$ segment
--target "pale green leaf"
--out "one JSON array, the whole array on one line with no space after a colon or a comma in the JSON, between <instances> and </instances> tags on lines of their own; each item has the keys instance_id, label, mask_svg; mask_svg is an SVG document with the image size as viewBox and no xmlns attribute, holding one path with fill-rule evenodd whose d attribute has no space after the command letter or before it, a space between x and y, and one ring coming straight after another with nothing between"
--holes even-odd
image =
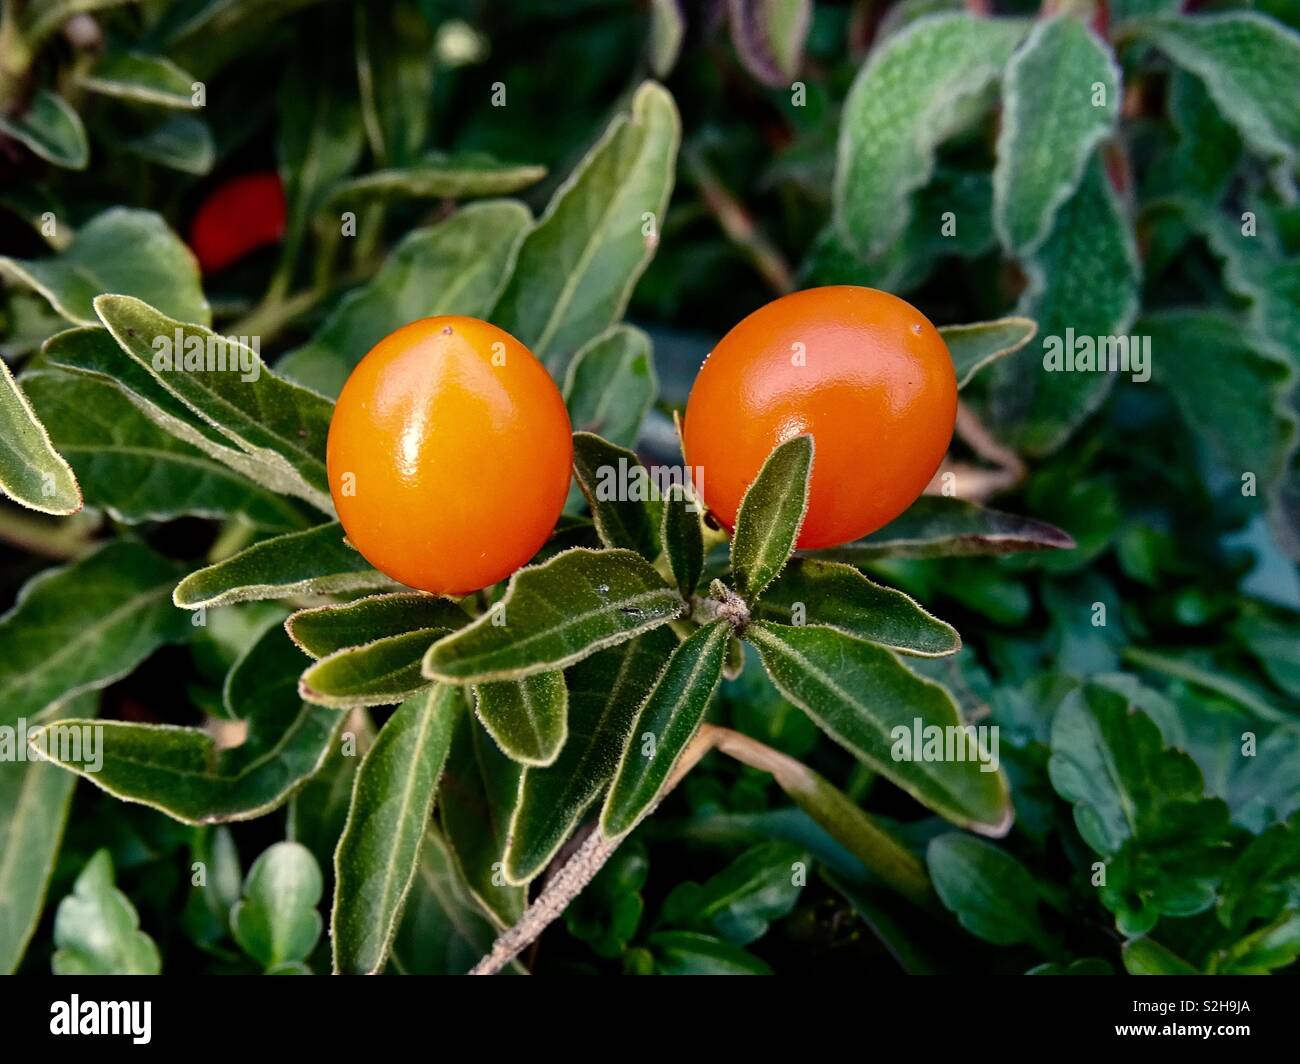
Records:
<instances>
[{"instance_id":1,"label":"pale green leaf","mask_svg":"<svg viewBox=\"0 0 1300 1064\"><path fill-rule=\"evenodd\" d=\"M56 975L157 975L162 967L159 952L152 939L140 929L137 912L127 897L115 887L112 859L108 849L100 849L90 860L77 878L73 893L62 900L55 915L54 930L55 951L51 968Z\"/></svg>"},{"instance_id":2,"label":"pale green leaf","mask_svg":"<svg viewBox=\"0 0 1300 1064\"><path fill-rule=\"evenodd\" d=\"M594 433L620 447L633 448L639 439L642 421L659 393L649 337L641 330L622 323L596 336L578 351L567 370L563 393L575 431Z\"/></svg>"},{"instance_id":3,"label":"pale green leaf","mask_svg":"<svg viewBox=\"0 0 1300 1064\"><path fill-rule=\"evenodd\" d=\"M6 364L0 358L0 492L29 509L61 516L73 514L82 508L83 500L76 476L64 457L55 450L48 433Z\"/></svg>"},{"instance_id":4,"label":"pale green leaf","mask_svg":"<svg viewBox=\"0 0 1300 1064\"><path fill-rule=\"evenodd\" d=\"M295 842L280 842L265 850L255 861L246 878L242 898L232 909L230 919L232 934L242 949L267 970L305 961L319 937L323 923L317 907L323 892L323 882L320 870L309 850Z\"/></svg>"},{"instance_id":5,"label":"pale green leaf","mask_svg":"<svg viewBox=\"0 0 1300 1064\"><path fill-rule=\"evenodd\" d=\"M1037 323L1025 317L1007 317L991 321L962 325L943 326L938 330L948 348L954 365L959 389L966 387L981 370L1001 359L1015 353L1032 340L1037 331Z\"/></svg>"},{"instance_id":6,"label":"pale green leaf","mask_svg":"<svg viewBox=\"0 0 1300 1064\"><path fill-rule=\"evenodd\" d=\"M89 72L79 78L80 83L91 91L131 102L150 104L168 108L193 109L192 94L196 79L167 58L135 52L126 52L106 56Z\"/></svg>"}]
</instances>

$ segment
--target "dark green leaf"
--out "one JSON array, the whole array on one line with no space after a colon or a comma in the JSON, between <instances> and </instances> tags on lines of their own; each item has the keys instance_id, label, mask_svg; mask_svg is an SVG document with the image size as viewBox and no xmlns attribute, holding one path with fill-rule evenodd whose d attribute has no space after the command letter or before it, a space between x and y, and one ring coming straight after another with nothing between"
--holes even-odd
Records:
<instances>
[{"instance_id":1,"label":"dark green leaf","mask_svg":"<svg viewBox=\"0 0 1300 1064\"><path fill-rule=\"evenodd\" d=\"M79 80L84 87L94 92L131 102L149 104L168 108L193 109L192 95L195 78L167 58L135 52L124 52L109 55L100 60L90 72L81 76Z\"/></svg>"},{"instance_id":2,"label":"dark green leaf","mask_svg":"<svg viewBox=\"0 0 1300 1064\"><path fill-rule=\"evenodd\" d=\"M430 678L459 683L478 683L523 677L568 666L601 649L623 642L680 616L685 606L676 591L668 587L648 562L628 550L595 551L575 547L540 565L521 570L512 577L502 600L466 628L435 643L424 660L424 674Z\"/></svg>"},{"instance_id":3,"label":"dark green leaf","mask_svg":"<svg viewBox=\"0 0 1300 1064\"><path fill-rule=\"evenodd\" d=\"M689 600L698 585L703 571L704 551L699 505L683 488L677 487L670 490L664 501L660 538L673 577L683 598Z\"/></svg>"},{"instance_id":4,"label":"dark green leaf","mask_svg":"<svg viewBox=\"0 0 1300 1064\"><path fill-rule=\"evenodd\" d=\"M812 436L802 435L786 441L773 451L744 495L737 517L731 548L732 567L737 589L751 606L781 571L793 550L807 510L809 489L814 459L814 445Z\"/></svg>"},{"instance_id":5,"label":"dark green leaf","mask_svg":"<svg viewBox=\"0 0 1300 1064\"><path fill-rule=\"evenodd\" d=\"M299 684L299 692L303 699L314 704L340 709L397 704L425 689L431 682L421 675L421 661L432 643L449 630L444 627L415 630L377 639L359 646L345 648L323 657L304 671Z\"/></svg>"},{"instance_id":6,"label":"dark green leaf","mask_svg":"<svg viewBox=\"0 0 1300 1064\"><path fill-rule=\"evenodd\" d=\"M453 631L468 622L468 615L453 600L415 591L361 597L346 603L307 608L293 613L285 622L286 632L304 652L319 659L344 649L419 630L440 628Z\"/></svg>"},{"instance_id":7,"label":"dark green leaf","mask_svg":"<svg viewBox=\"0 0 1300 1064\"><path fill-rule=\"evenodd\" d=\"M640 435L642 421L659 392L649 338L642 330L621 323L594 337L576 353L566 372L563 393L575 430L596 434L618 446L630 448L635 446Z\"/></svg>"},{"instance_id":8,"label":"dark green leaf","mask_svg":"<svg viewBox=\"0 0 1300 1064\"><path fill-rule=\"evenodd\" d=\"M600 829L606 838L615 838L632 829L655 803L668 777L699 726L720 679L730 628L725 621L715 621L692 634L675 649L665 668L641 706L633 722L600 817Z\"/></svg>"},{"instance_id":9,"label":"dark green leaf","mask_svg":"<svg viewBox=\"0 0 1300 1064\"><path fill-rule=\"evenodd\" d=\"M568 694L563 672L555 671L535 674L520 680L480 684L475 689L477 715L482 724L501 748L512 760L526 765L545 766L554 762L567 739L567 708Z\"/></svg>"},{"instance_id":10,"label":"dark green leaf","mask_svg":"<svg viewBox=\"0 0 1300 1064\"><path fill-rule=\"evenodd\" d=\"M735 946L745 946L759 939L767 932L770 921L785 917L797 902L809 871L809 853L784 841L772 841L759 844L743 853L728 867L702 884L688 881L675 887L664 901L661 918L671 926L710 932Z\"/></svg>"},{"instance_id":11,"label":"dark green leaf","mask_svg":"<svg viewBox=\"0 0 1300 1064\"><path fill-rule=\"evenodd\" d=\"M815 624L837 629L843 633L906 653L930 657L954 653L962 647L959 635L951 626L936 618L902 592L876 584L847 564L797 557L765 593L756 610L756 616L786 624Z\"/></svg>"},{"instance_id":12,"label":"dark green leaf","mask_svg":"<svg viewBox=\"0 0 1300 1064\"><path fill-rule=\"evenodd\" d=\"M303 532L292 533L265 540L219 563L191 573L176 585L172 601L186 609L218 606L248 600L288 598L306 594L331 594L349 591L392 588L398 585L372 567L344 538L341 526L332 522Z\"/></svg>"},{"instance_id":13,"label":"dark green leaf","mask_svg":"<svg viewBox=\"0 0 1300 1064\"><path fill-rule=\"evenodd\" d=\"M587 432L576 432L573 437L575 474L579 485L588 503L597 532L605 546L636 551L648 561L654 561L659 552L659 534L652 505L657 488L652 488L648 472L633 452Z\"/></svg>"},{"instance_id":14,"label":"dark green leaf","mask_svg":"<svg viewBox=\"0 0 1300 1064\"><path fill-rule=\"evenodd\" d=\"M437 784L449 749L454 725L464 709L463 697L457 688L439 685L404 702L384 725L357 772L348 819L335 856L336 885L331 919L331 937L335 972L374 974L382 969L398 926L405 900L414 879Z\"/></svg>"},{"instance_id":15,"label":"dark green leaf","mask_svg":"<svg viewBox=\"0 0 1300 1064\"><path fill-rule=\"evenodd\" d=\"M968 835L949 833L930 840L927 850L927 865L936 891L944 904L972 934L996 945L1006 946L1043 939L1043 931L1037 916L1037 893L1033 877L1016 858L991 843Z\"/></svg>"},{"instance_id":16,"label":"dark green leaf","mask_svg":"<svg viewBox=\"0 0 1300 1064\"><path fill-rule=\"evenodd\" d=\"M769 975L773 972L766 963L745 950L700 933L679 931L664 931L650 935L646 943L654 951L657 971L667 975Z\"/></svg>"},{"instance_id":17,"label":"dark green leaf","mask_svg":"<svg viewBox=\"0 0 1300 1064\"><path fill-rule=\"evenodd\" d=\"M823 627L788 627L763 621L749 625L745 638L756 646L779 692L802 709L837 742L933 810L957 824L995 837L1006 833L1013 815L1005 778L993 768L992 755L962 723L955 702L945 689L910 672L890 651ZM954 754L961 753L965 759L928 760L925 753L926 727L944 743L951 735ZM922 750L912 751L916 731L922 732Z\"/></svg>"},{"instance_id":18,"label":"dark green leaf","mask_svg":"<svg viewBox=\"0 0 1300 1064\"><path fill-rule=\"evenodd\" d=\"M89 148L85 129L78 114L63 97L52 91L43 88L36 91L25 111L17 115L0 112L0 133L6 134L23 144L37 156L59 167L83 171L89 163Z\"/></svg>"}]
</instances>

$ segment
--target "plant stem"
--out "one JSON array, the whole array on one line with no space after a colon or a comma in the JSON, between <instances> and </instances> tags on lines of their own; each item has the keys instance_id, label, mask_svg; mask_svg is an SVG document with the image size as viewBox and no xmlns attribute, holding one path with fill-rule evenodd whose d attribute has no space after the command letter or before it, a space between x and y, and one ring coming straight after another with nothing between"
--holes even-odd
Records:
<instances>
[{"instance_id":1,"label":"plant stem","mask_svg":"<svg viewBox=\"0 0 1300 1064\"><path fill-rule=\"evenodd\" d=\"M525 949L557 918L591 881L631 831L612 839L603 838L597 825L593 825L589 835L551 878L517 923L498 938L489 953L470 971L470 975L490 975L496 973ZM684 751L660 791L655 801L636 822L644 819L713 746L712 732L705 725L695 736Z\"/></svg>"},{"instance_id":2,"label":"plant stem","mask_svg":"<svg viewBox=\"0 0 1300 1064\"><path fill-rule=\"evenodd\" d=\"M772 289L782 296L796 289L794 274L781 252L760 229L747 209L722 183L720 179L695 148L685 147L681 153L687 174L692 178L704 202L726 235L746 256Z\"/></svg>"}]
</instances>

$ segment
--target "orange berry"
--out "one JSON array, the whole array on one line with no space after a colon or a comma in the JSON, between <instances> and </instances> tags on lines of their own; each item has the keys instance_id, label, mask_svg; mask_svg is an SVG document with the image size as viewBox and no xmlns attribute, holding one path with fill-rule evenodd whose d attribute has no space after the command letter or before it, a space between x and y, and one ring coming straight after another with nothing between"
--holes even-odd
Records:
<instances>
[{"instance_id":1,"label":"orange berry","mask_svg":"<svg viewBox=\"0 0 1300 1064\"><path fill-rule=\"evenodd\" d=\"M797 546L808 549L844 544L873 532L897 517L919 496L940 465L953 435L957 404L956 376L947 346L931 322L907 302L883 291L853 286L830 286L797 292L768 303L738 323L708 355L690 392L682 434L686 462L703 470L702 492L708 508L731 529L744 494L773 448L799 434L812 434L815 446L809 505Z\"/></svg>"},{"instance_id":2,"label":"orange berry","mask_svg":"<svg viewBox=\"0 0 1300 1064\"><path fill-rule=\"evenodd\" d=\"M545 368L525 346L508 333L482 320L458 316L440 316L413 322L388 335L363 358L344 385L333 414L327 444L327 466L332 497L349 540L373 566L401 583L437 594L462 595L497 582L530 560L550 535L563 508L571 481L572 431L563 398Z\"/></svg>"}]
</instances>

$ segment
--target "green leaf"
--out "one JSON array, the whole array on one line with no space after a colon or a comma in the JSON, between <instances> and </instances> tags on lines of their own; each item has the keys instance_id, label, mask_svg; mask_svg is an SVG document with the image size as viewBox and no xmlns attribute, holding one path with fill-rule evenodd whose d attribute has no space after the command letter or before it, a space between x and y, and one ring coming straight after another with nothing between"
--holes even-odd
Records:
<instances>
[{"instance_id":1,"label":"green leaf","mask_svg":"<svg viewBox=\"0 0 1300 1064\"><path fill-rule=\"evenodd\" d=\"M25 747L6 752L0 764L0 853L5 856L0 862L0 973L14 973L39 922L64 833L76 777L40 760ZM74 716L90 718L97 712L98 698L92 693L65 701L43 718L47 723Z\"/></svg>"},{"instance_id":2,"label":"green leaf","mask_svg":"<svg viewBox=\"0 0 1300 1064\"><path fill-rule=\"evenodd\" d=\"M1134 330L1151 337L1152 360L1159 383L1168 389L1189 427L1204 438L1233 470L1254 472L1262 484L1269 484L1281 474L1287 456L1296 443L1296 416L1285 404L1295 377L1286 359L1275 356L1268 346L1254 341L1249 331L1233 317L1220 311L1165 311L1140 319Z\"/></svg>"},{"instance_id":3,"label":"green leaf","mask_svg":"<svg viewBox=\"0 0 1300 1064\"><path fill-rule=\"evenodd\" d=\"M337 709L397 704L425 689L431 682L421 675L421 661L432 643L449 631L444 627L410 631L377 639L364 645L345 648L323 657L304 671L299 684L299 693L305 701Z\"/></svg>"},{"instance_id":4,"label":"green leaf","mask_svg":"<svg viewBox=\"0 0 1300 1064\"><path fill-rule=\"evenodd\" d=\"M126 150L153 163L187 174L202 176L210 173L216 160L216 144L208 124L199 118L184 113L169 116L145 133L123 142L121 146Z\"/></svg>"},{"instance_id":5,"label":"green leaf","mask_svg":"<svg viewBox=\"0 0 1300 1064\"><path fill-rule=\"evenodd\" d=\"M374 974L382 969L397 930L405 900L417 873L419 855L439 779L450 745L453 728L465 705L458 688L437 686L404 702L386 722L356 774L348 820L335 855L336 886L331 919L331 935L335 972Z\"/></svg>"},{"instance_id":6,"label":"green leaf","mask_svg":"<svg viewBox=\"0 0 1300 1064\"><path fill-rule=\"evenodd\" d=\"M324 891L321 872L309 850L295 842L279 842L265 850L254 863L245 880L242 898L231 911L231 931L240 948L267 970L307 960L319 937L323 924L317 906Z\"/></svg>"},{"instance_id":7,"label":"green leaf","mask_svg":"<svg viewBox=\"0 0 1300 1064\"><path fill-rule=\"evenodd\" d=\"M306 594L332 594L350 591L394 588L397 584L370 566L360 554L345 541L341 526L335 522L262 541L219 563L191 573L176 585L173 597L175 604L186 609L219 606L241 601L297 597Z\"/></svg>"},{"instance_id":8,"label":"green leaf","mask_svg":"<svg viewBox=\"0 0 1300 1064\"><path fill-rule=\"evenodd\" d=\"M112 859L108 849L100 849L78 875L73 893L61 901L55 916L54 931L55 951L51 968L55 975L157 975L161 968L161 960L154 941L139 928L139 918L129 899L115 887Z\"/></svg>"},{"instance_id":9,"label":"green leaf","mask_svg":"<svg viewBox=\"0 0 1300 1064\"><path fill-rule=\"evenodd\" d=\"M545 766L554 763L567 738L567 714L568 694L563 673L556 671L536 674L520 680L480 684L475 689L477 715L484 727L505 753L514 761L527 765Z\"/></svg>"},{"instance_id":10,"label":"green leaf","mask_svg":"<svg viewBox=\"0 0 1300 1064\"><path fill-rule=\"evenodd\" d=\"M757 605L756 617L786 624L813 624L833 628L845 634L913 655L932 657L954 653L961 648L960 636L951 626L932 616L906 594L874 583L849 565L806 558L794 559ZM797 610L800 619L792 620Z\"/></svg>"},{"instance_id":11,"label":"green leaf","mask_svg":"<svg viewBox=\"0 0 1300 1064\"><path fill-rule=\"evenodd\" d=\"M302 657L278 624L273 624L235 663L226 679L224 699L228 716L247 722L247 735L239 746L218 750L211 733L203 728L140 724L116 720L100 721L102 764L97 771L88 771L86 765L57 757L51 759L119 799L142 803L184 823L198 824L254 819L282 805L299 785L321 768L346 717L332 710L303 705L296 690Z\"/></svg>"},{"instance_id":12,"label":"green leaf","mask_svg":"<svg viewBox=\"0 0 1300 1064\"><path fill-rule=\"evenodd\" d=\"M574 432L574 469L578 484L589 506L597 533L606 546L634 551L653 563L659 552L659 533L651 499L658 489L652 486L648 472L633 452L588 432Z\"/></svg>"},{"instance_id":13,"label":"green leaf","mask_svg":"<svg viewBox=\"0 0 1300 1064\"><path fill-rule=\"evenodd\" d=\"M1043 348L1025 348L1017 357L1004 359L993 368L992 425L1013 446L1035 457L1056 450L1104 401L1119 376L1109 371L1049 369L1046 363L1055 350L1063 354L1068 337L1089 337L1096 342L1125 336L1138 306L1138 266L1131 227L1099 161L1093 160L1075 194L1057 211L1052 232L1025 265L1029 280L1019 311L1038 322Z\"/></svg>"},{"instance_id":14,"label":"green leaf","mask_svg":"<svg viewBox=\"0 0 1300 1064\"><path fill-rule=\"evenodd\" d=\"M672 97L658 83L645 82L636 90L629 115L619 114L569 178L558 189L541 219L522 245L517 266L491 319L515 336L549 366L560 370L580 347L621 318L636 283L655 251L673 184L681 123Z\"/></svg>"},{"instance_id":15,"label":"green leaf","mask_svg":"<svg viewBox=\"0 0 1300 1064\"><path fill-rule=\"evenodd\" d=\"M336 396L350 372L365 354L399 324L446 313L486 318L511 270L531 217L522 205L511 201L473 204L434 226L413 230L404 237L370 281L346 294L308 343L288 353L277 364L277 371L326 395Z\"/></svg>"},{"instance_id":16,"label":"green leaf","mask_svg":"<svg viewBox=\"0 0 1300 1064\"><path fill-rule=\"evenodd\" d=\"M524 888L509 884L502 874L510 815L518 792L521 767L507 758L468 712L459 716L439 793L439 807L444 834L466 886L500 928L512 926L523 913L526 895Z\"/></svg>"},{"instance_id":17,"label":"green leaf","mask_svg":"<svg viewBox=\"0 0 1300 1064\"><path fill-rule=\"evenodd\" d=\"M163 431L134 406L122 390L99 378L63 371L41 370L25 374L22 382L35 408L49 428L51 440L72 464L88 505L106 510L116 520L132 524L148 521L164 521L187 515L215 518L239 516L256 527L277 531L299 529L308 522L303 510L291 501L259 487L191 445Z\"/></svg>"},{"instance_id":18,"label":"green leaf","mask_svg":"<svg viewBox=\"0 0 1300 1064\"><path fill-rule=\"evenodd\" d=\"M295 494L298 475L282 463L272 464L242 450L225 435L164 387L150 369L136 361L115 342L108 330L101 327L83 327L65 330L46 342L43 359L52 365L116 387L148 419L169 434L191 445L219 463L278 494Z\"/></svg>"},{"instance_id":19,"label":"green leaf","mask_svg":"<svg viewBox=\"0 0 1300 1064\"><path fill-rule=\"evenodd\" d=\"M744 637L758 649L764 665L780 693L810 716L831 738L932 810L959 825L992 836L1006 834L1013 816L1005 779L1000 772L983 771L990 765L989 754L963 726L954 699L944 688L909 671L890 651L823 627L789 627L761 620L747 627ZM942 730L936 734L963 738L965 760L922 760L924 751L909 751L915 730L933 726ZM894 756L893 750L914 754L912 759Z\"/></svg>"},{"instance_id":20,"label":"green leaf","mask_svg":"<svg viewBox=\"0 0 1300 1064\"><path fill-rule=\"evenodd\" d=\"M329 204L336 207L349 207L376 199L461 199L505 195L533 185L546 175L546 167L502 162L489 156L473 154L465 156L430 156L404 167L378 170L339 183L330 194Z\"/></svg>"},{"instance_id":21,"label":"green leaf","mask_svg":"<svg viewBox=\"0 0 1300 1064\"><path fill-rule=\"evenodd\" d=\"M29 509L62 516L73 514L82 509L83 499L75 474L68 463L55 449L46 430L6 364L0 359L0 492Z\"/></svg>"},{"instance_id":22,"label":"green leaf","mask_svg":"<svg viewBox=\"0 0 1300 1064\"><path fill-rule=\"evenodd\" d=\"M34 289L62 316L75 324L98 324L94 300L103 293L148 297L164 312L180 319L205 325L211 321L211 310L201 289L198 266L192 253L160 216L149 211L115 207L100 213L78 229L66 250L49 258L29 261L0 256L0 276L16 284ZM123 254L123 248L131 248L131 255Z\"/></svg>"},{"instance_id":23,"label":"green leaf","mask_svg":"<svg viewBox=\"0 0 1300 1064\"><path fill-rule=\"evenodd\" d=\"M1173 15L1134 21L1132 28L1137 35L1154 44L1178 64L1200 77L1223 115L1236 126L1249 148L1260 155L1279 159L1289 170L1295 168L1300 150L1300 110L1279 86L1291 86L1300 81L1300 35L1278 22L1252 11L1217 14Z\"/></svg>"},{"instance_id":24,"label":"green leaf","mask_svg":"<svg viewBox=\"0 0 1300 1064\"><path fill-rule=\"evenodd\" d=\"M399 929L391 950L392 967L400 973L422 975L465 974L489 951L496 937L497 931L461 879L445 840L434 825L429 824L420 850L417 874L407 899ZM511 970L521 971L516 962Z\"/></svg>"},{"instance_id":25,"label":"green leaf","mask_svg":"<svg viewBox=\"0 0 1300 1064\"><path fill-rule=\"evenodd\" d=\"M659 392L649 337L634 326L619 324L594 337L576 353L566 372L563 393L575 431L596 434L620 447L633 448L638 441L643 420Z\"/></svg>"},{"instance_id":26,"label":"green leaf","mask_svg":"<svg viewBox=\"0 0 1300 1064\"><path fill-rule=\"evenodd\" d=\"M605 838L616 838L631 830L654 805L666 781L700 724L720 679L730 628L725 621L716 621L695 631L675 649L663 671L642 704L631 727L600 817L600 829Z\"/></svg>"},{"instance_id":27,"label":"green leaf","mask_svg":"<svg viewBox=\"0 0 1300 1064\"><path fill-rule=\"evenodd\" d=\"M1223 800L1205 797L1201 771L1187 754L1165 746L1161 734L1148 715L1130 708L1124 694L1092 685L1070 693L1053 720L1049 777L1058 795L1074 803L1074 820L1085 842L1106 859L1106 879L1099 892L1104 905L1115 914L1117 927L1125 936L1143 935L1164 915L1180 917L1200 913L1214 904L1217 886L1227 869L1229 812Z\"/></svg>"},{"instance_id":28,"label":"green leaf","mask_svg":"<svg viewBox=\"0 0 1300 1064\"><path fill-rule=\"evenodd\" d=\"M126 675L161 645L185 640L191 630L187 618L168 602L169 591L179 573L179 566L141 543L116 539L71 565L45 570L27 582L12 609L0 619L0 708L0 724L11 724L23 717L34 717L51 704L84 691L97 690Z\"/></svg>"},{"instance_id":29,"label":"green leaf","mask_svg":"<svg viewBox=\"0 0 1300 1064\"><path fill-rule=\"evenodd\" d=\"M1077 188L1095 148L1114 128L1120 105L1120 71L1108 47L1075 16L1064 14L1038 21L1026 41L1009 62L1004 81L1004 102L994 175L994 219L1003 246L1021 257L1034 251L1051 233L1053 217ZM1100 105L1095 100L1099 89L1102 94Z\"/></svg>"},{"instance_id":30,"label":"green leaf","mask_svg":"<svg viewBox=\"0 0 1300 1064\"><path fill-rule=\"evenodd\" d=\"M669 490L664 501L660 538L673 577L683 598L689 601L701 579L704 563L704 549L699 506L683 487L679 486Z\"/></svg>"},{"instance_id":31,"label":"green leaf","mask_svg":"<svg viewBox=\"0 0 1300 1064\"><path fill-rule=\"evenodd\" d=\"M679 0L651 0L650 63L652 71L657 78L664 78L670 73L678 58L685 33L685 20L679 5Z\"/></svg>"},{"instance_id":32,"label":"green leaf","mask_svg":"<svg viewBox=\"0 0 1300 1064\"><path fill-rule=\"evenodd\" d=\"M648 562L629 551L573 548L543 563L514 573L501 600L466 628L435 643L424 659L424 674L430 678L457 683L476 683L512 679L566 667L606 647L613 646L680 616L685 606L677 592L668 586Z\"/></svg>"},{"instance_id":33,"label":"green leaf","mask_svg":"<svg viewBox=\"0 0 1300 1064\"><path fill-rule=\"evenodd\" d=\"M902 515L879 531L851 544L817 551L815 557L860 564L885 557L912 558L995 555L1020 551L1049 549L1070 550L1076 545L1070 536L1046 522L985 508L970 502L951 497L922 496Z\"/></svg>"},{"instance_id":34,"label":"green leaf","mask_svg":"<svg viewBox=\"0 0 1300 1064\"><path fill-rule=\"evenodd\" d=\"M1290 966L1300 955L1300 908L1287 910L1272 923L1243 938L1232 946L1216 967L1216 973L1228 975L1261 975Z\"/></svg>"},{"instance_id":35,"label":"green leaf","mask_svg":"<svg viewBox=\"0 0 1300 1064\"><path fill-rule=\"evenodd\" d=\"M1006 317L995 320L971 324L943 326L939 331L948 348L954 364L959 389L965 388L980 371L997 361L1014 353L1026 345L1037 333L1037 325L1032 319L1021 317Z\"/></svg>"},{"instance_id":36,"label":"green leaf","mask_svg":"<svg viewBox=\"0 0 1300 1064\"><path fill-rule=\"evenodd\" d=\"M916 22L885 41L859 72L844 104L833 193L835 225L846 242L860 254L871 257L884 251L909 224L911 193L927 184L933 170L936 147L968 120L968 108L961 106L980 96L999 77L1028 26L1023 21L984 18L964 13L939 15Z\"/></svg>"},{"instance_id":37,"label":"green leaf","mask_svg":"<svg viewBox=\"0 0 1300 1064\"><path fill-rule=\"evenodd\" d=\"M529 882L546 867L612 777L637 710L678 643L670 629L662 626L618 647L590 656L568 670L568 737L555 761L547 767L525 767L509 828L504 870L507 881L518 884Z\"/></svg>"},{"instance_id":38,"label":"green leaf","mask_svg":"<svg viewBox=\"0 0 1300 1064\"><path fill-rule=\"evenodd\" d=\"M812 20L812 0L729 0L730 27L732 40L741 62L753 77L771 88L788 88L798 73L802 62L804 45Z\"/></svg>"},{"instance_id":39,"label":"green leaf","mask_svg":"<svg viewBox=\"0 0 1300 1064\"><path fill-rule=\"evenodd\" d=\"M1160 944L1147 938L1139 938L1125 942L1121 951L1125 970L1131 975L1200 975L1196 968Z\"/></svg>"},{"instance_id":40,"label":"green leaf","mask_svg":"<svg viewBox=\"0 0 1300 1064\"><path fill-rule=\"evenodd\" d=\"M63 97L48 89L38 89L23 114L15 115L0 112L0 131L22 143L37 156L56 166L67 169L84 170L89 163L89 147L85 129L79 116Z\"/></svg>"},{"instance_id":41,"label":"green leaf","mask_svg":"<svg viewBox=\"0 0 1300 1064\"><path fill-rule=\"evenodd\" d=\"M132 52L107 55L88 73L79 78L80 84L91 91L127 101L180 109L193 109L192 95L195 78L165 57Z\"/></svg>"},{"instance_id":42,"label":"green leaf","mask_svg":"<svg viewBox=\"0 0 1300 1064\"><path fill-rule=\"evenodd\" d=\"M1043 940L1044 933L1037 915L1037 890L1031 874L1015 857L987 841L959 833L949 833L932 839L927 848L927 865L936 891L945 905L968 931L987 942L1002 946Z\"/></svg>"},{"instance_id":43,"label":"green leaf","mask_svg":"<svg viewBox=\"0 0 1300 1064\"><path fill-rule=\"evenodd\" d=\"M807 509L814 456L813 437L801 434L781 444L769 456L742 499L731 544L732 567L737 590L751 606L782 570L795 546Z\"/></svg>"},{"instance_id":44,"label":"green leaf","mask_svg":"<svg viewBox=\"0 0 1300 1064\"><path fill-rule=\"evenodd\" d=\"M326 438L334 406L328 399L275 375L263 365L259 354L239 338L223 338L204 327L173 320L146 303L128 296L104 295L95 300L96 311L124 351L155 376L163 388L225 434L246 453L279 471L295 495L332 514L324 457ZM202 349L213 368L188 368L191 347ZM166 342L176 361L161 358L159 341ZM182 344L187 357L185 369L178 367Z\"/></svg>"},{"instance_id":45,"label":"green leaf","mask_svg":"<svg viewBox=\"0 0 1300 1064\"><path fill-rule=\"evenodd\" d=\"M744 946L756 941L766 933L770 922L787 916L797 902L807 875L810 858L807 852L787 842L777 840L762 843L747 850L725 869L702 884L688 881L675 886L663 903L662 920L672 926L713 933L730 944Z\"/></svg>"},{"instance_id":46,"label":"green leaf","mask_svg":"<svg viewBox=\"0 0 1300 1064\"><path fill-rule=\"evenodd\" d=\"M346 603L307 608L294 613L285 622L286 632L304 652L318 659L345 649L418 630L433 629L456 630L470 619L464 610L452 600L416 591L407 591L391 594L362 597Z\"/></svg>"},{"instance_id":47,"label":"green leaf","mask_svg":"<svg viewBox=\"0 0 1300 1064\"><path fill-rule=\"evenodd\" d=\"M664 931L651 934L646 942L655 953L656 971L668 975L769 975L773 972L766 963L743 949L721 941L714 937L694 932Z\"/></svg>"}]
</instances>

